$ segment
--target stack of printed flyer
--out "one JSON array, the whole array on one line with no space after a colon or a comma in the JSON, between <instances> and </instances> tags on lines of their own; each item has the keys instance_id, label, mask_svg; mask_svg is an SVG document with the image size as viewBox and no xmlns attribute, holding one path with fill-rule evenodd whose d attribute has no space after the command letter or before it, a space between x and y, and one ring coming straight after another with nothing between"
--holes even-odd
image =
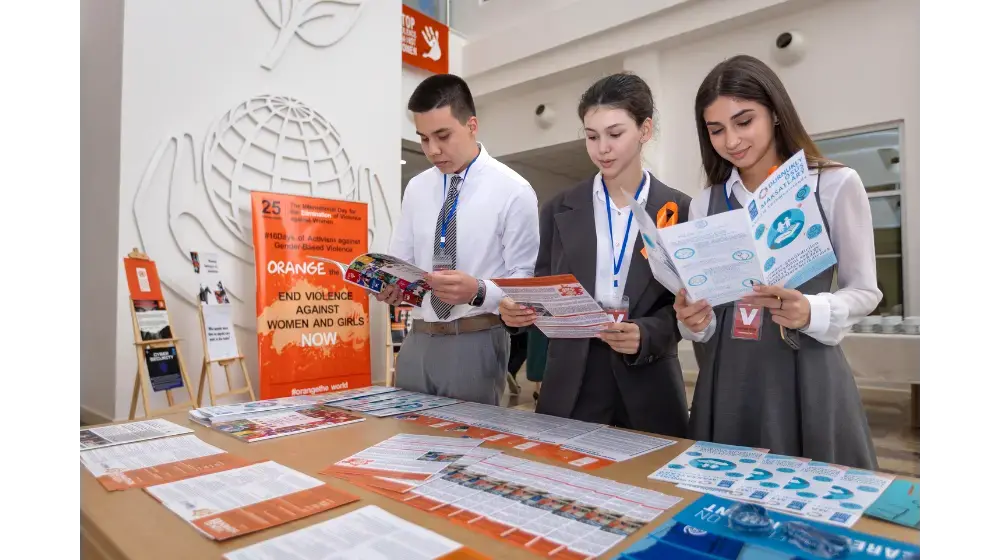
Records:
<instances>
[{"instance_id":1,"label":"stack of printed flyer","mask_svg":"<svg viewBox=\"0 0 1000 560\"><path fill-rule=\"evenodd\" d=\"M680 498L566 469L507 456L500 451L481 449L481 439L398 435L373 447L341 460L324 470L323 474L334 476L496 539L549 558L581 559L599 556L680 502Z\"/></svg>"},{"instance_id":2,"label":"stack of printed flyer","mask_svg":"<svg viewBox=\"0 0 1000 560\"><path fill-rule=\"evenodd\" d=\"M677 441L617 429L602 425L514 409L466 402L413 414L404 414L395 418L417 423L448 432L481 439L491 444L524 452L531 455L552 459L586 470L590 470L635 458L675 444Z\"/></svg>"},{"instance_id":3,"label":"stack of printed flyer","mask_svg":"<svg viewBox=\"0 0 1000 560\"><path fill-rule=\"evenodd\" d=\"M224 554L225 560L266 560L281 559L300 560L359 559L378 558L420 560L484 560L488 557L458 543L390 514L377 506L369 505L330 520L238 550Z\"/></svg>"},{"instance_id":4,"label":"stack of printed flyer","mask_svg":"<svg viewBox=\"0 0 1000 560\"><path fill-rule=\"evenodd\" d=\"M275 526L356 501L357 497L335 489L321 481L271 461L250 461L208 444L192 434L191 430L162 419L155 419L111 426L82 429L80 462L107 491L117 491L141 488L204 535L214 540L223 540Z\"/></svg>"},{"instance_id":5,"label":"stack of printed flyer","mask_svg":"<svg viewBox=\"0 0 1000 560\"><path fill-rule=\"evenodd\" d=\"M385 417L397 415L406 412L413 412L446 406L462 402L456 399L435 396L392 388L387 388L393 390L373 392L361 395L339 396L327 401L329 405L351 411L360 412L377 417Z\"/></svg>"},{"instance_id":6,"label":"stack of printed flyer","mask_svg":"<svg viewBox=\"0 0 1000 560\"><path fill-rule=\"evenodd\" d=\"M769 454L768 450L701 442L696 442L687 450L649 476L650 479L674 483L684 489L711 494L733 500L758 503L768 508L851 528L893 481L894 476L815 461L803 458Z\"/></svg>"},{"instance_id":7,"label":"stack of printed flyer","mask_svg":"<svg viewBox=\"0 0 1000 560\"><path fill-rule=\"evenodd\" d=\"M373 386L364 388L318 395L287 397L251 402L205 407L190 411L188 419L229 435L248 443L355 423L365 420L361 416L340 410L334 403L364 398L378 398L382 395L397 394L398 390L391 387Z\"/></svg>"}]
</instances>

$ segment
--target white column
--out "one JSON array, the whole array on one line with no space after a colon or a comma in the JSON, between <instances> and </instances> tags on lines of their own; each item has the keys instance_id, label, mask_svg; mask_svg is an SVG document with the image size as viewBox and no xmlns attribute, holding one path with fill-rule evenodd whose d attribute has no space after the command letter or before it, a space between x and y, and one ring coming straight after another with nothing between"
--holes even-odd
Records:
<instances>
[{"instance_id":1,"label":"white column","mask_svg":"<svg viewBox=\"0 0 1000 560\"><path fill-rule=\"evenodd\" d=\"M648 84L652 91L655 105L659 108L663 100L663 81L661 77L660 53L653 49L649 49L626 56L623 62L624 71L634 73L640 77ZM660 119L660 111L656 110L654 117L655 132L652 140L646 143L643 152L643 164L648 169L660 180L665 182L666 162L666 156L663 141L665 128Z\"/></svg>"}]
</instances>

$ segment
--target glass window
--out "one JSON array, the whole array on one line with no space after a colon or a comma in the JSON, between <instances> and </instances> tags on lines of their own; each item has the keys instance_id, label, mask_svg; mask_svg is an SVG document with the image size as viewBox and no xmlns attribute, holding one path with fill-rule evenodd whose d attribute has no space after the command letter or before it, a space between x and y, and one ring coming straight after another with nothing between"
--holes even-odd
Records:
<instances>
[{"instance_id":1,"label":"glass window","mask_svg":"<svg viewBox=\"0 0 1000 560\"><path fill-rule=\"evenodd\" d=\"M442 23L447 24L447 10L446 6L449 0L403 0L403 4L412 8Z\"/></svg>"},{"instance_id":2,"label":"glass window","mask_svg":"<svg viewBox=\"0 0 1000 560\"><path fill-rule=\"evenodd\" d=\"M848 166L857 171L867 191L873 220L878 288L883 292L883 298L873 315L903 315L903 291L902 204L903 188L901 182L899 128L882 130L849 134L821 139L816 142L822 154L828 158Z\"/></svg>"}]
</instances>

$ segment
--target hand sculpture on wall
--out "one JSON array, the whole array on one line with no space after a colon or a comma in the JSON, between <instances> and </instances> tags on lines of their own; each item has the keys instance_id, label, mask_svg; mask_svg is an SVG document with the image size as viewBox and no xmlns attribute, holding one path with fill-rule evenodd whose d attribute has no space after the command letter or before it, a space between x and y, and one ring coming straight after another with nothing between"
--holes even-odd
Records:
<instances>
[{"instance_id":1,"label":"hand sculpture on wall","mask_svg":"<svg viewBox=\"0 0 1000 560\"><path fill-rule=\"evenodd\" d=\"M261 64L264 68L271 70L275 67L294 36L298 36L301 40L314 47L321 48L331 46L347 35L359 17L365 0L257 0L257 3L270 21L279 31L274 43Z\"/></svg>"},{"instance_id":2,"label":"hand sculpture on wall","mask_svg":"<svg viewBox=\"0 0 1000 560\"><path fill-rule=\"evenodd\" d=\"M133 202L133 211L143 250L159 262L162 283L187 301L193 303L198 281L189 263L191 249L218 252L224 281L235 309L234 319L237 326L255 330L255 291L249 191L264 190L364 202L369 204L369 249L385 249L391 236L392 224L386 192L373 169L353 163L344 147L340 135L329 121L310 107L291 97L260 95L237 104L210 127L200 150L192 134L183 134L164 139L151 158Z\"/></svg>"}]
</instances>

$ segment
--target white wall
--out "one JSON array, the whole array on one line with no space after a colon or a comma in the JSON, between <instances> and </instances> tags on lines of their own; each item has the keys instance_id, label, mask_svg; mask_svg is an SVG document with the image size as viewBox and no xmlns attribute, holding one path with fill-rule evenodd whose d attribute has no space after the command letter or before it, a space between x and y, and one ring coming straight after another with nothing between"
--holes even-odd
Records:
<instances>
[{"instance_id":1,"label":"white wall","mask_svg":"<svg viewBox=\"0 0 1000 560\"><path fill-rule=\"evenodd\" d=\"M653 86L658 110L656 141L646 149L647 164L666 184L693 194L703 186L693 110L694 96L701 81L713 66L726 57L742 53L757 56L775 68L788 90L809 132L817 135L895 121L903 121L901 144L904 212L905 303L908 313L919 315L919 4L910 0L841 0L837 2L811 2L807 0L749 0L737 2L702 1L674 2L676 8L610 30L592 42L575 42L481 73L470 74L470 86L489 103L481 109L484 139L493 154L503 155L566 142L579 137L579 125L573 112L579 95L599 74L563 80L552 79L588 67L597 48L613 55L592 64L611 69L614 65L638 73ZM770 50L779 32L798 29L808 39L808 55L797 65L783 68L772 61ZM542 102L555 104L561 117L551 129L542 132L533 122L533 107ZM622 52L626 39L654 43L652 23L673 14L673 19L658 28L662 34L656 47ZM477 66L485 61L472 56L495 38L491 36L471 44L466 53L467 65ZM583 0L563 10L575 10L590 0ZM520 81L515 83L514 73L521 73Z\"/></svg>"},{"instance_id":2,"label":"white wall","mask_svg":"<svg viewBox=\"0 0 1000 560\"><path fill-rule=\"evenodd\" d=\"M250 240L228 229L225 219L230 207L220 203L218 179L203 173L202 149L209 127L224 120L228 112L254 96L287 96L297 100L333 124L354 172L338 186L315 195L359 199L371 203L370 223L376 228L370 249L387 248L392 222L399 213L399 140L395 133L399 124L399 3L391 0L367 0L347 34L330 48L313 47L294 34L272 70L261 67L279 34L258 3L245 0L129 0L125 11L123 77L121 101L120 203L116 212L120 227L117 249L117 364L115 370L115 417L127 415L136 363L121 257L134 247L142 248L157 262L176 333L185 339L180 346L194 384L203 357L195 306L196 284L184 253L192 248L220 252L227 285L236 310L238 339L256 381L255 288ZM371 339L373 371L381 378L385 365L385 307L372 305ZM335 5L337 16L320 24L351 21L350 9ZM314 41L329 39L338 29L307 29ZM243 211L250 202L245 191L234 202ZM260 189L269 185L243 185ZM115 214L105 211L105 221Z\"/></svg>"},{"instance_id":3,"label":"white wall","mask_svg":"<svg viewBox=\"0 0 1000 560\"><path fill-rule=\"evenodd\" d=\"M124 20L124 0L91 0L81 5L81 124L81 255L81 411L89 422L106 422L115 416L115 372L116 328L114 310L119 302L117 286L121 257L118 253L118 221L106 217L113 214L119 199L119 170L122 39Z\"/></svg>"},{"instance_id":4,"label":"white wall","mask_svg":"<svg viewBox=\"0 0 1000 560\"><path fill-rule=\"evenodd\" d=\"M577 113L580 97L595 81L613 71L620 70L620 66L605 64L590 66L565 73L563 79L539 81L539 85L527 84L517 90L501 96L495 95L477 97L477 109L481 126L479 138L487 147L491 155L498 157L577 140L583 137L583 128ZM545 104L554 114L554 121L550 128L544 130L535 123L535 109L540 104Z\"/></svg>"},{"instance_id":5,"label":"white wall","mask_svg":"<svg viewBox=\"0 0 1000 560\"><path fill-rule=\"evenodd\" d=\"M713 66L728 56L743 53L759 57L775 69L790 94L809 133L816 135L893 121L903 121L901 144L902 181L904 192L904 217L905 305L909 314L919 315L919 4L910 0L843 0L728 32L723 38L704 39L660 52L664 104L659 107L665 145L664 175L668 184L694 194L703 184L693 110L694 97L702 80ZM807 57L792 67L782 67L773 62L769 51L778 33L797 29L808 41Z\"/></svg>"}]
</instances>

